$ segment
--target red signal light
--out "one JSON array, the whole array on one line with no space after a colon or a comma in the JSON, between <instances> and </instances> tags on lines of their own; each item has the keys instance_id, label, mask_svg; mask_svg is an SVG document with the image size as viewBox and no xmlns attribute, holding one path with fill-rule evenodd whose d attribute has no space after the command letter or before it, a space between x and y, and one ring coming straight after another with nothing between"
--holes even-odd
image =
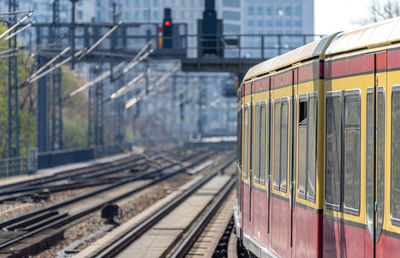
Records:
<instances>
[{"instance_id":1,"label":"red signal light","mask_svg":"<svg viewBox=\"0 0 400 258\"><path fill-rule=\"evenodd\" d=\"M166 26L170 26L171 25L171 21L168 20L164 22L165 27Z\"/></svg>"}]
</instances>

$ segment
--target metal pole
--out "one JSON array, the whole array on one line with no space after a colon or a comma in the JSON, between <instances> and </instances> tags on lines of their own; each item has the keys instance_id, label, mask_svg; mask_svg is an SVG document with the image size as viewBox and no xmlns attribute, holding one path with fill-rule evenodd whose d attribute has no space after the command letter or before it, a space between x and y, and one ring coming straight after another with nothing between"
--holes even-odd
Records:
<instances>
[{"instance_id":1,"label":"metal pole","mask_svg":"<svg viewBox=\"0 0 400 258\"><path fill-rule=\"evenodd\" d=\"M72 69L74 69L75 63L75 30L76 26L75 17L75 11L76 3L80 0L70 0L72 4L71 15L71 25L70 29L71 47L71 52L72 60L71 65Z\"/></svg>"},{"instance_id":2,"label":"metal pole","mask_svg":"<svg viewBox=\"0 0 400 258\"><path fill-rule=\"evenodd\" d=\"M8 59L8 156L11 157L15 156L19 156L19 115L18 108L19 110L18 97L18 71L17 55L11 55ZM8 45L9 49L17 49L17 37L16 35L9 40ZM16 0L9 0L9 12L15 12L17 4L16 5ZM10 18L10 23L7 25L10 27L16 23L16 16L12 15Z\"/></svg>"}]
</instances>

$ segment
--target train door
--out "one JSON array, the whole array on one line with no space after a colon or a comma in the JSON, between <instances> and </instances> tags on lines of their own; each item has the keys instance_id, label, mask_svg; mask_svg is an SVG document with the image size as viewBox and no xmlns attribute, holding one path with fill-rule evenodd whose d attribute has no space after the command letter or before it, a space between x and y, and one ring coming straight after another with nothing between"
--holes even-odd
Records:
<instances>
[{"instance_id":1,"label":"train door","mask_svg":"<svg viewBox=\"0 0 400 258\"><path fill-rule=\"evenodd\" d=\"M272 109L271 88L271 82L272 82L271 78L268 78L268 88L267 115L268 113L267 122L268 132L267 137L268 141L267 148L267 208L267 233L269 236L270 232L271 222L270 218L271 210L271 204L270 206L271 200L271 181L272 161L271 163L272 155Z\"/></svg>"},{"instance_id":2,"label":"train door","mask_svg":"<svg viewBox=\"0 0 400 258\"><path fill-rule=\"evenodd\" d=\"M250 212L251 202L250 196L251 190L251 182L252 156L252 110L251 91L252 83L250 83L245 85L245 95L244 108L244 119L243 123L244 127L243 164L243 172L242 205L242 228L244 233L248 235L250 234L251 227L250 222L251 210Z\"/></svg>"},{"instance_id":3,"label":"train door","mask_svg":"<svg viewBox=\"0 0 400 258\"><path fill-rule=\"evenodd\" d=\"M298 80L298 69L292 70L292 95L290 99L290 133L289 140L290 138L289 167L289 192L290 214L290 247L294 246L293 245L293 229L294 225L293 220L293 216L295 204L295 197L296 181L295 177L296 173L296 164L297 134L297 103L296 92Z\"/></svg>"},{"instance_id":4,"label":"train door","mask_svg":"<svg viewBox=\"0 0 400 258\"><path fill-rule=\"evenodd\" d=\"M292 70L273 76L271 88L271 96L273 100L273 141L272 161L273 165L272 174L271 200L270 226L270 249L279 256L283 257L287 257L291 256L290 243L291 228L290 221L291 216L290 201L290 172L289 155L291 151L290 144L291 108L290 98L292 97L293 86L292 79Z\"/></svg>"},{"instance_id":5,"label":"train door","mask_svg":"<svg viewBox=\"0 0 400 258\"><path fill-rule=\"evenodd\" d=\"M367 89L366 110L366 208L367 226L369 237L365 238L367 243L366 248L366 255L372 257L383 257L385 254L385 243L381 239L384 214L384 195L385 189L384 185L385 177L385 101L387 52L381 52L375 54L374 58L375 68L374 84Z\"/></svg>"}]
</instances>

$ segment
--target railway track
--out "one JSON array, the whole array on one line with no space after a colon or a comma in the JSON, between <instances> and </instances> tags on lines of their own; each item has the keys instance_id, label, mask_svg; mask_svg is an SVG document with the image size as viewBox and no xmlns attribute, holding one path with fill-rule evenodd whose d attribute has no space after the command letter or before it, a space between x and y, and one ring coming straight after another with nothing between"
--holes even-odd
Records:
<instances>
[{"instance_id":1,"label":"railway track","mask_svg":"<svg viewBox=\"0 0 400 258\"><path fill-rule=\"evenodd\" d=\"M46 236L47 234L60 236L62 230L66 225L100 209L107 203L111 203L124 198L147 188L182 172L200 163L212 155L212 153L203 151L195 152L169 164L157 169L153 168L141 173L132 175L131 177L122 179L110 185L83 195L33 211L0 223L1 228L8 233L12 232L12 238L8 237L1 239L0 233L0 253L11 256L17 253L22 256L33 253L32 244L24 248L19 247L21 241L28 242L24 239L36 238L40 235ZM48 241L48 238L44 237L41 241ZM102 196L108 196L109 197L102 200ZM76 207L78 203L83 203L83 205ZM189 163L183 166L183 162Z\"/></svg>"},{"instance_id":2,"label":"railway track","mask_svg":"<svg viewBox=\"0 0 400 258\"><path fill-rule=\"evenodd\" d=\"M0 190L0 204L6 202L22 200L22 201L27 200L39 201L48 198L49 194L62 191L110 184L119 180L121 176L127 176L125 175L117 175L120 173L127 170L137 172L150 163L155 168L159 167L159 164L155 163L160 159L165 160L172 164L170 156L174 152L161 152L150 155L145 155L138 157L131 157L116 161L111 164L104 164L101 166L96 166L75 170L63 172L49 177L21 182L17 184L3 186Z\"/></svg>"},{"instance_id":3,"label":"railway track","mask_svg":"<svg viewBox=\"0 0 400 258\"><path fill-rule=\"evenodd\" d=\"M180 211L184 210L185 205L193 200L199 199L201 204L186 208L196 219L198 216L198 212L206 212L200 219L205 224L220 205L221 205L228 194L233 189L234 183L234 178L230 176L216 177L220 172L232 164L234 158L229 158L228 160L180 194L145 220L131 229L116 241L111 243L101 250L98 250L96 254L92 254L93 257L129 257L134 249L137 257L156 256L163 256L172 250L178 240L188 228L180 228L181 225L176 228L172 225L171 236L168 240L151 239L151 235L164 235L159 230L167 232L167 229L160 229L160 223L168 225L170 223L174 224ZM160 252L160 247L156 247L142 246L152 242L156 244L163 241L167 243L161 244L166 248ZM191 222L186 217L181 219L188 224L188 227L193 225L193 221ZM154 253L140 253L144 247L146 252L151 249L158 250ZM223 182L224 187L220 188L221 182ZM201 227L196 226L198 231ZM166 222L171 219L173 221Z\"/></svg>"}]
</instances>

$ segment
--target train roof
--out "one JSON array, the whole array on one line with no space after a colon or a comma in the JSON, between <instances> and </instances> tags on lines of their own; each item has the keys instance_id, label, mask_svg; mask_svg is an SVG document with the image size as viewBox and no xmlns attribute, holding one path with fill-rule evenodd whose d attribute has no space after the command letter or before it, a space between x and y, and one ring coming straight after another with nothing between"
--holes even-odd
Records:
<instances>
[{"instance_id":1,"label":"train roof","mask_svg":"<svg viewBox=\"0 0 400 258\"><path fill-rule=\"evenodd\" d=\"M259 77L280 69L305 60L311 59L320 55L324 53L326 48L328 44L333 38L337 34L333 34L335 35L328 36L305 45L281 55L267 60L254 66L248 70L243 80L244 82L254 78Z\"/></svg>"},{"instance_id":2,"label":"train roof","mask_svg":"<svg viewBox=\"0 0 400 258\"><path fill-rule=\"evenodd\" d=\"M349 32L340 32L315 41L279 56L272 58L254 66L247 72L243 80L245 82L255 78L260 77L269 73L294 64L320 56L331 56L337 54L349 52L355 50L389 45L392 43L400 41L400 17L399 17L372 24L371 24Z\"/></svg>"},{"instance_id":3,"label":"train roof","mask_svg":"<svg viewBox=\"0 0 400 258\"><path fill-rule=\"evenodd\" d=\"M387 45L400 40L400 17L398 17L369 25L365 26L353 31L348 32L344 32L340 34L334 39L332 41L326 51L326 55L332 55L356 50L360 49L369 48Z\"/></svg>"}]
</instances>

